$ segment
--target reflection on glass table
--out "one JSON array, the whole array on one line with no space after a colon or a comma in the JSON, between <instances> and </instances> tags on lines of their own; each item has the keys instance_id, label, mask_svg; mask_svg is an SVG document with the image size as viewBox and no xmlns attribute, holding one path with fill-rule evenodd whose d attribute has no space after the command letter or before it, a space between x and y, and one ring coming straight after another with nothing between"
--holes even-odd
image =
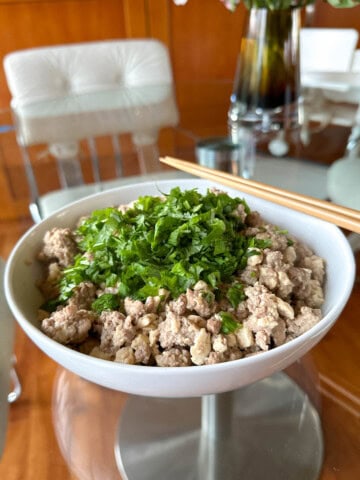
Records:
<instances>
[{"instance_id":1,"label":"reflection on glass table","mask_svg":"<svg viewBox=\"0 0 360 480\"><path fill-rule=\"evenodd\" d=\"M150 145L142 152L150 157L147 173L150 179L169 175L169 172L159 172L159 164L153 160L159 155L172 155L194 161L196 143L214 135L228 136L226 118L232 86L230 82L194 82L175 85L174 89L168 84L136 88L131 92L120 89L105 90L22 104L14 102L13 109L18 142L22 150L34 217L38 220L70 201L90 193L126 183L125 177L141 174L138 159L128 134L119 134L114 145L112 134L124 126L124 109L118 108L126 99L128 104L125 110L126 123L132 125L132 117L137 118L141 115L147 130L155 117L159 120ZM271 155L267 149L259 145L254 164L250 166L249 176L273 185L322 198L327 198L327 171L329 160L317 162L318 154L331 157L330 143L338 149L342 141L339 136L338 144L325 132L331 132L331 128L323 129L322 123L315 120L311 130L311 143L305 146L301 141L301 131L295 130L286 138L287 146L285 155ZM180 119L176 127L165 127L176 123L177 102L180 106L185 96L207 102L210 106L205 108L202 102L192 113L180 112ZM66 149L60 148L58 141L65 136L67 140L66 145L76 145L76 148ZM64 176L63 168L69 171L71 183L61 183ZM74 186L78 177L73 168L80 174L81 181L91 186ZM323 134L324 140L314 149L314 139L321 138L318 133ZM89 124L93 125L92 135L97 136L88 142ZM56 165L54 160L59 152L64 156ZM266 144L274 138L270 131L268 138L263 138ZM45 185L37 183L40 176L46 178ZM51 145L59 146L55 153ZM14 181L13 191L19 189ZM218 105L210 108L215 99Z\"/></svg>"}]
</instances>

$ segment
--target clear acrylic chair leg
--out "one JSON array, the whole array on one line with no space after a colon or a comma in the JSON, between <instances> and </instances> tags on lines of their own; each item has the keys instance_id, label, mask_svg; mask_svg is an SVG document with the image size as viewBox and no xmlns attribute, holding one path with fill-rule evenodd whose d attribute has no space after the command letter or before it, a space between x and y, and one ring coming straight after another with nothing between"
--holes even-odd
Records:
<instances>
[{"instance_id":1,"label":"clear acrylic chair leg","mask_svg":"<svg viewBox=\"0 0 360 480\"><path fill-rule=\"evenodd\" d=\"M142 145L139 144L135 146L137 151L139 161L140 173L144 174L157 172L161 170L161 165L159 161L159 151L157 145L154 143L150 144Z\"/></svg>"},{"instance_id":2,"label":"clear acrylic chair leg","mask_svg":"<svg viewBox=\"0 0 360 480\"><path fill-rule=\"evenodd\" d=\"M16 358L17 357L13 356L12 361L12 367L10 371L10 379L12 387L12 391L8 394L8 402L10 403L14 403L20 397L22 390L21 384L15 367L16 362Z\"/></svg>"},{"instance_id":3,"label":"clear acrylic chair leg","mask_svg":"<svg viewBox=\"0 0 360 480\"><path fill-rule=\"evenodd\" d=\"M237 133L237 138L232 140L238 145L238 155L236 159L232 163L232 174L240 176L246 179L250 179L254 176L256 160L256 141L254 133L249 129L244 128L240 128Z\"/></svg>"}]
</instances>

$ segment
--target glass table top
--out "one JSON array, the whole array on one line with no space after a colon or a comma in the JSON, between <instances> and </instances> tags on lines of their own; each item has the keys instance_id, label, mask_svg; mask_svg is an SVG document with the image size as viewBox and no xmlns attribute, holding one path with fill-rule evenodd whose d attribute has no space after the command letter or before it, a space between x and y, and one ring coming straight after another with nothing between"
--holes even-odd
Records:
<instances>
[{"instance_id":1,"label":"glass table top","mask_svg":"<svg viewBox=\"0 0 360 480\"><path fill-rule=\"evenodd\" d=\"M14 474L14 478L45 480L51 476L56 480L120 479L121 463L116 453L119 444L122 440L119 424L129 395L108 390L90 383L58 367L48 359L18 331L15 347L23 390L22 398L11 406L7 442L0 468L0 478ZM320 466L314 477L323 480L351 480L360 474L359 452L359 368L355 358L360 346L353 334L360 305L358 282L347 308L335 327L319 346L286 372L305 393L299 403L304 407L310 403L315 411L315 425L318 417L322 424L315 430L324 442L316 450ZM256 158L254 179L319 198L328 198L327 173L332 161L341 157L350 130L330 124L318 131L315 123L310 143L305 145L291 139L288 153L281 157L272 156L266 147L259 148ZM193 116L184 111L178 125L161 129L159 136L159 154L197 161L195 150L198 141L211 137L227 136L225 95L231 86L225 83L218 87L200 83L178 86L176 92L180 108L182 95L193 95L195 108L198 89L206 90L208 98L213 97L214 110L199 107ZM109 186L138 180L139 171L133 167L134 159L132 148L125 138L123 159L126 176L118 181L106 177ZM150 178L158 178L175 173L166 170L162 172L152 172ZM96 101L109 100L108 91L96 96ZM297 430L301 425L301 407L297 412ZM141 452L146 456L146 443L141 443ZM28 458L25 467L20 464L23 457ZM34 104L27 111L34 112ZM55 197L52 191L47 198ZM214 91L222 93L217 98ZM14 131L3 134L14 135ZM38 466L34 474L34 463Z\"/></svg>"}]
</instances>

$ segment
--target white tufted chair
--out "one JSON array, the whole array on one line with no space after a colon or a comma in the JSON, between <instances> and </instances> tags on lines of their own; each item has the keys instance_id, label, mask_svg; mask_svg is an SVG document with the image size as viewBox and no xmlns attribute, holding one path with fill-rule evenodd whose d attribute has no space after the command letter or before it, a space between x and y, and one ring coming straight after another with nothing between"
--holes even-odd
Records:
<instances>
[{"instance_id":1,"label":"white tufted chair","mask_svg":"<svg viewBox=\"0 0 360 480\"><path fill-rule=\"evenodd\" d=\"M101 181L95 139L100 136L111 135L116 162L117 174L120 178L122 174L121 154L118 134L131 133L138 155L141 174L155 172L161 168L158 159L157 140L159 130L166 126L175 126L178 121L178 111L173 90L173 79L168 50L160 41L149 39L93 42L36 48L13 52L4 57L4 70L12 97L11 104L15 119L18 143L21 147L32 197L31 210L34 220L38 221L54 209L78 197L107 186L103 184L99 187ZM52 198L52 205L48 207L44 198L39 196L34 171L27 147L40 144L48 144L48 151L56 158L62 187L67 188L83 183L82 172L78 162L80 141L87 139L93 167L95 184L87 188L70 189Z\"/></svg>"},{"instance_id":2,"label":"white tufted chair","mask_svg":"<svg viewBox=\"0 0 360 480\"><path fill-rule=\"evenodd\" d=\"M306 107L304 113L304 126L311 120L319 123L323 127L330 123L345 126L352 126L355 120L356 106L359 100L358 94L354 93L353 86L360 82L355 70L356 48L359 36L357 30L350 28L302 28L300 34L300 56L301 84L305 92ZM338 105L345 102L354 106Z\"/></svg>"}]
</instances>

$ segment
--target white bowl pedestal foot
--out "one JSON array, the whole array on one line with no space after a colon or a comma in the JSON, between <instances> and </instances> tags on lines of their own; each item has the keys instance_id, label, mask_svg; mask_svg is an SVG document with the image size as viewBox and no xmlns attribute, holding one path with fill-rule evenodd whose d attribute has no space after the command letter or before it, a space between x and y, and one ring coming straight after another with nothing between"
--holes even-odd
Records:
<instances>
[{"instance_id":1,"label":"white bowl pedestal foot","mask_svg":"<svg viewBox=\"0 0 360 480\"><path fill-rule=\"evenodd\" d=\"M319 415L306 394L290 377L283 373L278 373L270 377L246 387L231 392L184 399L172 399L134 396L130 397L121 416L115 448L117 465L124 480L152 480L156 479L185 480L236 480L241 478L255 480L271 479L282 480L314 480L319 477L323 458L323 441Z\"/></svg>"}]
</instances>

